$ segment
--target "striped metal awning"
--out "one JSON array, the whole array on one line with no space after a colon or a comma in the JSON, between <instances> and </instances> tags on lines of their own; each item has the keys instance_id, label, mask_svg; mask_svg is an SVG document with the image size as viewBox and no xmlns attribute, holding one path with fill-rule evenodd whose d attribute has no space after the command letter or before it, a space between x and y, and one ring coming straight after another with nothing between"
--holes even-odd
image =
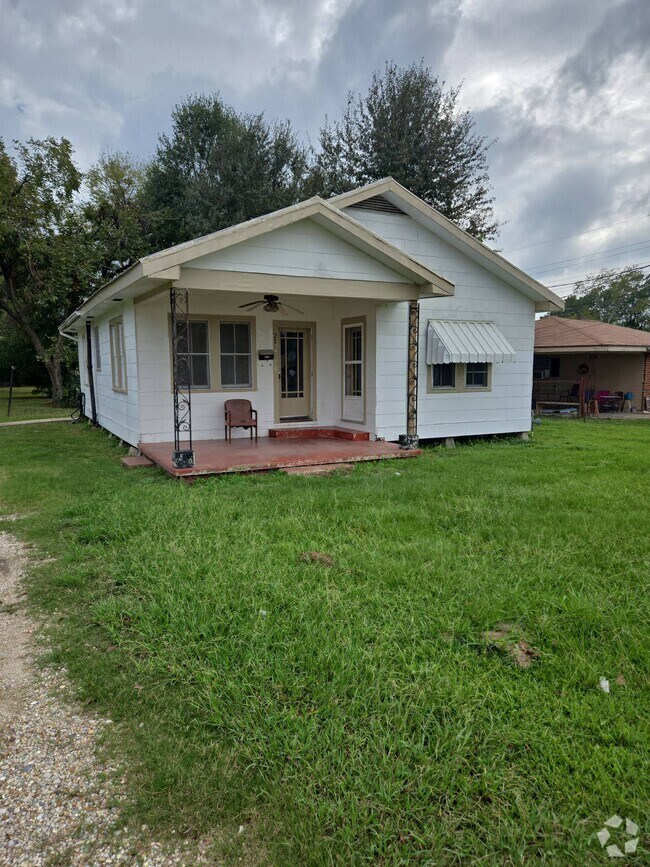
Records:
<instances>
[{"instance_id":1,"label":"striped metal awning","mask_svg":"<svg viewBox=\"0 0 650 867\"><path fill-rule=\"evenodd\" d=\"M487 362L491 363L512 362L516 361L516 353L502 333L493 322L480 321L429 320L427 331L426 360L427 364L442 364Z\"/></svg>"}]
</instances>

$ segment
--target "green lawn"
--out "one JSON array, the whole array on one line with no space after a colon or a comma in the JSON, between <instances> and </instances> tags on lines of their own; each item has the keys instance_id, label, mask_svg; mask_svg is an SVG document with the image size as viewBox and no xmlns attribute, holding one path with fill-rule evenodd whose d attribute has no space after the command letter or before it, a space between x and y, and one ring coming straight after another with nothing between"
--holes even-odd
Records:
<instances>
[{"instance_id":1,"label":"green lawn","mask_svg":"<svg viewBox=\"0 0 650 867\"><path fill-rule=\"evenodd\" d=\"M9 388L0 388L0 423L5 422L58 417L69 417L73 409L69 408L54 407L48 398L34 393L34 388L22 386L13 388L11 414L7 415L8 406Z\"/></svg>"},{"instance_id":2,"label":"green lawn","mask_svg":"<svg viewBox=\"0 0 650 867\"><path fill-rule=\"evenodd\" d=\"M20 533L57 561L36 568L30 590L33 603L50 611L56 661L66 662L84 700L115 721L114 745L132 762L132 819L161 833L212 834L225 863L320 864L607 864L595 834L612 813L630 817L648 832L648 609L650 425L639 423L545 421L529 444L506 440L428 451L418 460L360 466L347 476L303 478L278 474L205 479L190 486L169 480L156 469L122 470L117 442L82 425L0 430L0 498L3 510L28 516L0 528ZM540 654L530 668L519 669L481 635L505 621ZM303 551L325 552L334 558L333 567L299 560ZM612 683L609 695L597 686L602 676Z\"/></svg>"}]
</instances>

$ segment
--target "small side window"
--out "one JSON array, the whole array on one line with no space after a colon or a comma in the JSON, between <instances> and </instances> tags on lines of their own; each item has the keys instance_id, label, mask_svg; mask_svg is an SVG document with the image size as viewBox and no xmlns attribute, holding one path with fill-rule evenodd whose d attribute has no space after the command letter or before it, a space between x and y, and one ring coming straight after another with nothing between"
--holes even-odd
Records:
<instances>
[{"instance_id":1,"label":"small side window","mask_svg":"<svg viewBox=\"0 0 650 867\"><path fill-rule=\"evenodd\" d=\"M127 376L126 355L124 331L122 318L118 317L109 323L109 329L111 356L111 366L113 389L120 392L127 392Z\"/></svg>"},{"instance_id":2,"label":"small side window","mask_svg":"<svg viewBox=\"0 0 650 867\"><path fill-rule=\"evenodd\" d=\"M432 367L432 388L451 389L455 388L455 364L434 364Z\"/></svg>"},{"instance_id":3,"label":"small side window","mask_svg":"<svg viewBox=\"0 0 650 867\"><path fill-rule=\"evenodd\" d=\"M93 326L92 340L94 351L94 363L96 371L101 371L102 367L101 362L101 352L99 338L99 326Z\"/></svg>"},{"instance_id":4,"label":"small side window","mask_svg":"<svg viewBox=\"0 0 650 867\"><path fill-rule=\"evenodd\" d=\"M468 363L466 366L466 377L465 386L469 389L488 388L489 384L489 363Z\"/></svg>"}]
</instances>

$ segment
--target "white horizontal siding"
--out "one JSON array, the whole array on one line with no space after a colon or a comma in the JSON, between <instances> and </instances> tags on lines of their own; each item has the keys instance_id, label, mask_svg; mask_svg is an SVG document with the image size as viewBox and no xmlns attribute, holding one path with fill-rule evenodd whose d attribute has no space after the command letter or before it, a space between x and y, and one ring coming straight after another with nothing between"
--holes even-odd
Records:
<instances>
[{"instance_id":1,"label":"white horizontal siding","mask_svg":"<svg viewBox=\"0 0 650 867\"><path fill-rule=\"evenodd\" d=\"M96 357L93 351L93 369L98 423L104 428L131 445L135 445L139 440L139 395L134 305L132 301L126 301L122 304L116 304L111 313L96 317L92 321L93 328L99 328L99 349L101 357L101 369L98 370L95 363ZM110 345L109 321L122 314L127 366L127 393L113 391ZM86 363L86 342L84 329L79 336L79 354L81 389L85 396L86 415L91 418L91 402ZM93 329L92 338L97 334Z\"/></svg>"},{"instance_id":2,"label":"white horizontal siding","mask_svg":"<svg viewBox=\"0 0 650 867\"><path fill-rule=\"evenodd\" d=\"M498 278L406 215L367 211L353 207L345 210L350 216L410 254L455 284L455 296L426 299L420 305L420 340L418 432L422 439L513 432L529 430L531 421L532 365L534 338L534 302ZM492 368L492 389L487 393L428 393L425 357L427 319L481 320L494 322L516 352L516 362L495 364ZM408 325L408 308L406 304L393 304L383 308L385 314L378 317L377 352L377 434L393 440L406 431L406 405L407 399L406 368ZM394 377L397 370L403 371L403 387L396 386Z\"/></svg>"},{"instance_id":3,"label":"white horizontal siding","mask_svg":"<svg viewBox=\"0 0 650 867\"><path fill-rule=\"evenodd\" d=\"M305 220L300 223L278 229L261 236L194 260L191 264L195 268L300 276L407 283L407 279L359 250L311 220Z\"/></svg>"}]
</instances>

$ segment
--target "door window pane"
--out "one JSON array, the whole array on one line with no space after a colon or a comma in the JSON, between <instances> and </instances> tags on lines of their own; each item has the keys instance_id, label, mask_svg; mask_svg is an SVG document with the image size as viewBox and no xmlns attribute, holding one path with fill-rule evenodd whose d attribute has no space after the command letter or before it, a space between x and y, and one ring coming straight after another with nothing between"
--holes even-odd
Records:
<instances>
[{"instance_id":1,"label":"door window pane","mask_svg":"<svg viewBox=\"0 0 650 867\"><path fill-rule=\"evenodd\" d=\"M304 332L290 331L280 333L280 362L281 384L281 397L286 398L300 398L304 396Z\"/></svg>"},{"instance_id":2,"label":"door window pane","mask_svg":"<svg viewBox=\"0 0 650 867\"><path fill-rule=\"evenodd\" d=\"M344 393L346 397L363 397L363 326L360 324L351 326L344 326Z\"/></svg>"}]
</instances>

